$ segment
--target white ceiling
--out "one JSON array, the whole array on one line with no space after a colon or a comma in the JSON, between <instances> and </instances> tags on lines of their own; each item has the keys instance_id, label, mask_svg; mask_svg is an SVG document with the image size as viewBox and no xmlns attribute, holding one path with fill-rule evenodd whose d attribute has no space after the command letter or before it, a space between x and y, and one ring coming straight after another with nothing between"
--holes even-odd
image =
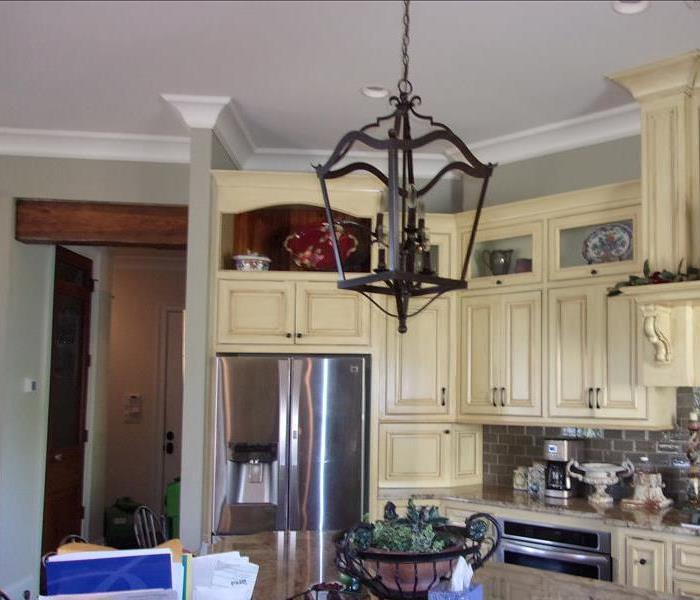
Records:
<instances>
[{"instance_id":1,"label":"white ceiling","mask_svg":"<svg viewBox=\"0 0 700 600\"><path fill-rule=\"evenodd\" d=\"M377 84L393 87L398 77L402 4L397 1L308 2L69 2L0 2L0 128L12 128L184 136L183 123L160 97L161 93L230 96L255 148L327 149L333 146L342 133L386 112L385 100L369 100L358 93L363 84ZM437 116L468 141L481 141L630 104L632 98L604 75L691 50L700 43L700 10L692 10L682 1L656 1L645 14L624 17L613 12L608 1L416 2L412 3L411 76L417 93L423 96L423 111Z\"/></svg>"}]
</instances>

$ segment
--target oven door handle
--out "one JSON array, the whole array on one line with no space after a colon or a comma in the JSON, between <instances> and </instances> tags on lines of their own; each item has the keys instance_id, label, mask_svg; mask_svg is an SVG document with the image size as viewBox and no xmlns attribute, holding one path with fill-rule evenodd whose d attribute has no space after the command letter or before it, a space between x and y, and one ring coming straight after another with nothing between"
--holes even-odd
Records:
<instances>
[{"instance_id":1,"label":"oven door handle","mask_svg":"<svg viewBox=\"0 0 700 600\"><path fill-rule=\"evenodd\" d=\"M504 539L502 543L503 550L507 550L540 557L564 560L571 562L581 562L587 564L591 564L605 566L609 564L609 556L599 556L594 554L573 552L558 548L554 549L550 547L545 549L522 543L509 541Z\"/></svg>"}]
</instances>

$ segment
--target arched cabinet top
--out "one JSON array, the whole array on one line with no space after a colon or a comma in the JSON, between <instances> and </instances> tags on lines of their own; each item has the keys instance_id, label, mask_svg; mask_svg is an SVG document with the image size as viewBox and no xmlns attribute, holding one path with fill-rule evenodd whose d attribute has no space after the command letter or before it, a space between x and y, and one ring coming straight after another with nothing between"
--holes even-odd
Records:
<instances>
[{"instance_id":1,"label":"arched cabinet top","mask_svg":"<svg viewBox=\"0 0 700 600\"><path fill-rule=\"evenodd\" d=\"M268 207L292 205L324 206L319 181L314 173L265 172L261 171L226 171L216 170L212 172L218 212L223 213L236 214ZM373 177L358 175L345 177L327 182L329 190L332 208L350 215L369 218L374 217L381 207L384 185Z\"/></svg>"}]
</instances>

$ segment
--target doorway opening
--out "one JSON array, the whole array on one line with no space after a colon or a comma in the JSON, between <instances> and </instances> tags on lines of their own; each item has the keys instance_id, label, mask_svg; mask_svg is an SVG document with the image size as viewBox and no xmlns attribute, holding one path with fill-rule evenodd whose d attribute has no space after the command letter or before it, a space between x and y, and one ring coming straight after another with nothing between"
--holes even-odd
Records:
<instances>
[{"instance_id":1,"label":"doorway opening","mask_svg":"<svg viewBox=\"0 0 700 600\"><path fill-rule=\"evenodd\" d=\"M27 243L56 245L56 256L48 426L42 548L53 551L64 536L78 534L94 543L108 543L108 515L117 498L132 497L135 504L146 504L157 513L163 513L166 488L179 476L182 403L187 207L21 199L16 202L15 239ZM133 538L119 545L133 545Z\"/></svg>"}]
</instances>

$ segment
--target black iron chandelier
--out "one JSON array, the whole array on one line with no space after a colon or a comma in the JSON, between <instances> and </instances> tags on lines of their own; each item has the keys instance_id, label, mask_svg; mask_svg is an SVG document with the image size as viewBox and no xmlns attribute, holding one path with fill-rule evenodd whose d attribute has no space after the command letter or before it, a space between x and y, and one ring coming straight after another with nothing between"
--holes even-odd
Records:
<instances>
[{"instance_id":1,"label":"black iron chandelier","mask_svg":"<svg viewBox=\"0 0 700 600\"><path fill-rule=\"evenodd\" d=\"M398 95L389 99L393 112L343 136L325 164L314 166L320 183L328 224L342 224L342 220L336 219L330 203L327 181L357 171L366 171L375 176L387 186L387 225L381 212L377 216L371 240L378 245L378 259L374 274L348 279L342 264L339 235L340 227L328 227L339 277L338 288L356 291L364 295L387 315L398 318L398 332L407 332L406 319L419 313L445 292L467 288L466 276L488 183L495 165L481 163L449 127L415 110L421 103L420 96L412 95L413 87L408 78L409 57L408 52L410 18L409 13L409 0L404 0L402 51L403 72L398 84ZM483 180L464 260L460 279L452 279L438 276L433 268L429 233L425 225L423 198L449 171L460 171L468 176ZM415 151L438 141L447 142L455 149L459 159L449 163L420 188L416 186L413 160ZM388 153L388 174L368 162L353 162L344 166L338 166L357 142ZM394 296L397 312L388 311L371 297L372 293ZM410 297L433 297L412 313L408 310ZM412 135L412 120L428 130L414 139ZM374 132L386 127L385 137L373 137L369 132Z\"/></svg>"}]
</instances>

